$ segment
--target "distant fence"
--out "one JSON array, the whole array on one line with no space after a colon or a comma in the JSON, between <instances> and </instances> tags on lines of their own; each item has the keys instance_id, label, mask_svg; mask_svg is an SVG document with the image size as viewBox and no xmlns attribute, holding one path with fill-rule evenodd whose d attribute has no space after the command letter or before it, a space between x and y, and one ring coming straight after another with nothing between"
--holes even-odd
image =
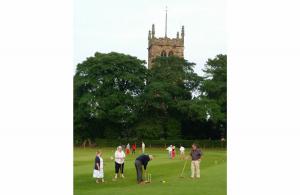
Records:
<instances>
[{"instance_id":1,"label":"distant fence","mask_svg":"<svg viewBox=\"0 0 300 195\"><path fill-rule=\"evenodd\" d=\"M216 140L189 140L177 139L175 140L143 140L147 148L148 147L166 147L170 145L174 145L178 147L181 145L185 147L190 147L194 143L198 144L201 148L222 148L226 149L227 147L227 143L226 141ZM131 146L135 142L139 148L141 144L141 140L137 140L119 139L95 139L95 145L98 147L116 147L120 145L127 145L128 142Z\"/></svg>"}]
</instances>

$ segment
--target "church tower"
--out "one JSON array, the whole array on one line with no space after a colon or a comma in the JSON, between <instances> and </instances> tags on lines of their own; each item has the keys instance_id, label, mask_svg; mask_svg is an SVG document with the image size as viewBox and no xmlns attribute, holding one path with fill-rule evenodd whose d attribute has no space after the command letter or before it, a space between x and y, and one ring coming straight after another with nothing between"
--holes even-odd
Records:
<instances>
[{"instance_id":1,"label":"church tower","mask_svg":"<svg viewBox=\"0 0 300 195\"><path fill-rule=\"evenodd\" d=\"M168 38L167 35L167 10L166 10L165 31L165 37L155 37L155 27L153 23L152 26L152 31L149 31L148 38L148 68L151 69L152 67L152 62L156 57L161 56L169 56L174 55L183 58L184 56L184 26L182 26L181 33L181 37L179 37L179 32L177 32L176 37L177 38Z\"/></svg>"}]
</instances>

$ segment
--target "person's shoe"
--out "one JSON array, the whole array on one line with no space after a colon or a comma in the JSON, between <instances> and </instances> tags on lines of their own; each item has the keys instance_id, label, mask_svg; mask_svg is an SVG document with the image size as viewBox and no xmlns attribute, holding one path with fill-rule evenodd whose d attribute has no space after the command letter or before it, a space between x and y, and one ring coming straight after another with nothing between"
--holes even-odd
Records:
<instances>
[{"instance_id":1,"label":"person's shoe","mask_svg":"<svg viewBox=\"0 0 300 195\"><path fill-rule=\"evenodd\" d=\"M123 174L120 176L123 178L125 178Z\"/></svg>"},{"instance_id":2,"label":"person's shoe","mask_svg":"<svg viewBox=\"0 0 300 195\"><path fill-rule=\"evenodd\" d=\"M98 179L97 181L96 179L96 183L99 183Z\"/></svg>"},{"instance_id":3,"label":"person's shoe","mask_svg":"<svg viewBox=\"0 0 300 195\"><path fill-rule=\"evenodd\" d=\"M142 182L137 183L142 185L146 183L144 181L140 181Z\"/></svg>"},{"instance_id":4,"label":"person's shoe","mask_svg":"<svg viewBox=\"0 0 300 195\"><path fill-rule=\"evenodd\" d=\"M189 178L194 179L194 177L192 176Z\"/></svg>"},{"instance_id":5,"label":"person's shoe","mask_svg":"<svg viewBox=\"0 0 300 195\"><path fill-rule=\"evenodd\" d=\"M100 180L103 182L104 182L104 179Z\"/></svg>"},{"instance_id":6,"label":"person's shoe","mask_svg":"<svg viewBox=\"0 0 300 195\"><path fill-rule=\"evenodd\" d=\"M116 173L114 178L117 179L117 175Z\"/></svg>"},{"instance_id":7,"label":"person's shoe","mask_svg":"<svg viewBox=\"0 0 300 195\"><path fill-rule=\"evenodd\" d=\"M195 177L198 179L200 179L200 176Z\"/></svg>"}]
</instances>

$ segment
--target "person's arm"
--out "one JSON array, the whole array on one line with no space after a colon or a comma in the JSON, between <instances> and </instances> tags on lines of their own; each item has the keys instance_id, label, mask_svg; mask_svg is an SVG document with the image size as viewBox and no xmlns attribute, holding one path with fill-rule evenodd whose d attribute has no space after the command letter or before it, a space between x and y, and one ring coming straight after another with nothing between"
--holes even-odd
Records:
<instances>
[{"instance_id":1,"label":"person's arm","mask_svg":"<svg viewBox=\"0 0 300 195\"><path fill-rule=\"evenodd\" d=\"M100 169L100 158L97 158L96 164L98 168L99 171Z\"/></svg>"},{"instance_id":2,"label":"person's arm","mask_svg":"<svg viewBox=\"0 0 300 195\"><path fill-rule=\"evenodd\" d=\"M200 151L200 159L204 158L203 157L203 153L201 149Z\"/></svg>"},{"instance_id":3,"label":"person's arm","mask_svg":"<svg viewBox=\"0 0 300 195\"><path fill-rule=\"evenodd\" d=\"M119 159L118 154L117 156L117 152L115 152L115 159Z\"/></svg>"},{"instance_id":4,"label":"person's arm","mask_svg":"<svg viewBox=\"0 0 300 195\"><path fill-rule=\"evenodd\" d=\"M144 170L146 170L148 162L147 160L144 165Z\"/></svg>"},{"instance_id":5,"label":"person's arm","mask_svg":"<svg viewBox=\"0 0 300 195\"><path fill-rule=\"evenodd\" d=\"M199 161L201 158L201 154L200 150L198 150L198 154L196 155L199 157Z\"/></svg>"}]
</instances>

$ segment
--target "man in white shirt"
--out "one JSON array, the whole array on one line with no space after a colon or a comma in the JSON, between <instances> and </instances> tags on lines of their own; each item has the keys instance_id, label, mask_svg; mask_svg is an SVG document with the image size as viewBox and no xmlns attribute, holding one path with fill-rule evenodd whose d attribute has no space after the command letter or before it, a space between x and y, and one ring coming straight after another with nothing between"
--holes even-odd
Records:
<instances>
[{"instance_id":1,"label":"man in white shirt","mask_svg":"<svg viewBox=\"0 0 300 195\"><path fill-rule=\"evenodd\" d=\"M168 146L166 150L168 151L168 156L171 160L172 156L171 157L172 149L172 145Z\"/></svg>"},{"instance_id":2,"label":"man in white shirt","mask_svg":"<svg viewBox=\"0 0 300 195\"><path fill-rule=\"evenodd\" d=\"M185 148L182 146L181 145L179 151L180 149L180 159L183 160L185 159L184 154Z\"/></svg>"},{"instance_id":3,"label":"man in white shirt","mask_svg":"<svg viewBox=\"0 0 300 195\"><path fill-rule=\"evenodd\" d=\"M143 141L142 142L142 153L145 153L145 145Z\"/></svg>"},{"instance_id":4,"label":"man in white shirt","mask_svg":"<svg viewBox=\"0 0 300 195\"><path fill-rule=\"evenodd\" d=\"M115 154L115 179L117 179L118 174L121 169L121 177L124 178L124 173L123 175L124 169L125 154L124 151L123 151L121 146L118 146L116 151Z\"/></svg>"}]
</instances>

